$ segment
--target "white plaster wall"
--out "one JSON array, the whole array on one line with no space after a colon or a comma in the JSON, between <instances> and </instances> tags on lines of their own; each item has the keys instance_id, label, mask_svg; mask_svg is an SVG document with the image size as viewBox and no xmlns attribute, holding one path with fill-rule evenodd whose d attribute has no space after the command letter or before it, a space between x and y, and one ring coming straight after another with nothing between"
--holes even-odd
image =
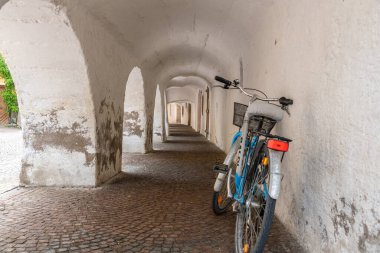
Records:
<instances>
[{"instance_id":1,"label":"white plaster wall","mask_svg":"<svg viewBox=\"0 0 380 253\"><path fill-rule=\"evenodd\" d=\"M309 251L320 252L378 251L379 239L379 189L377 185L379 177L375 159L379 156L379 73L379 1L373 0L318 1L306 0L267 1L219 0L217 6L213 0L198 1L184 0L180 4L175 1L109 1L105 4L99 0L62 0L69 16L68 28L64 28L61 23L46 33L35 33L33 27L47 26L64 16L60 7L51 5L49 1L28 1L12 0L17 8L26 7L21 13L8 9L7 16L0 21L11 20L26 28L10 30L8 25L0 28L12 32L12 36L2 35L0 45L19 83L34 80L25 93L31 92L34 84L42 94L35 97L52 104L51 97L55 97L54 103L62 105L61 96L69 93L67 114L71 110L74 119L87 115L87 110L95 112L96 130L91 128L91 119L84 125L92 144L85 147L91 150L93 141L92 130L96 131L97 184L120 171L120 158L124 93L125 84L132 66L141 66L145 81L145 104L147 141L152 133L154 100L157 83L165 83L177 77L196 76L210 83L216 73L231 79L239 77L239 61L244 65L244 85L262 89L272 96L291 96L295 101L290 119L286 118L275 130L279 133L294 139L284 163L283 195L278 204L277 215ZM235 129L231 124L233 101L248 102L237 92L212 89L210 93L210 139L220 147L227 149ZM87 104L87 93L76 86L71 90L80 89L74 94L64 84L48 91L38 80L49 80L49 87L65 78L76 78L72 85L87 82L82 75L83 68L71 63L80 53L73 56L67 48L73 45L67 37L57 40L57 36L64 35L70 25L74 28L84 54L95 109ZM43 72L49 70L44 63L47 52L53 52L54 59L64 63L56 72L36 78ZM42 18L29 18L44 11L58 13ZM206 111L205 105L200 131L204 134ZM24 40L33 45L23 51L21 45ZM46 126L55 121L46 117ZM27 75L17 77L25 68ZM42 41L52 41L57 44L42 43ZM59 112L56 116L68 119ZM41 111L41 115L55 106ZM65 122L63 126L70 126L71 122ZM168 103L173 100L166 94ZM12 60L11 54L20 58ZM27 70L30 66L34 67L33 71Z\"/></svg>"},{"instance_id":2,"label":"white plaster wall","mask_svg":"<svg viewBox=\"0 0 380 253\"><path fill-rule=\"evenodd\" d=\"M196 118L195 116L196 121L196 123L195 121L196 126L195 130L198 132L202 131L201 130L202 115L202 111L201 102L202 104L201 95L201 90L198 90L197 98L196 109Z\"/></svg>"},{"instance_id":3,"label":"white plaster wall","mask_svg":"<svg viewBox=\"0 0 380 253\"><path fill-rule=\"evenodd\" d=\"M227 126L224 124L226 115L226 102L225 104L226 96L226 92L219 88L215 88L210 90L210 124L209 129L210 127L209 139L216 144L219 148L224 149L225 145L225 139L226 134L225 134ZM205 113L205 121L207 113ZM205 102L207 99L205 95Z\"/></svg>"},{"instance_id":4,"label":"white plaster wall","mask_svg":"<svg viewBox=\"0 0 380 253\"><path fill-rule=\"evenodd\" d=\"M158 85L158 86L160 93L160 97L161 117L161 135L162 133L161 140L162 142L166 142L168 134L166 133L168 132L167 127L168 127L167 122L166 104L165 91L163 85Z\"/></svg>"},{"instance_id":5,"label":"white plaster wall","mask_svg":"<svg viewBox=\"0 0 380 253\"><path fill-rule=\"evenodd\" d=\"M212 107L213 107L211 96L212 96L212 91L210 88L209 97L209 102L207 102L207 94L206 90L202 90L201 97L200 105L201 117L201 121L200 125L201 125L200 133L205 136L210 140L211 140L211 136L215 134L215 129L212 129L211 127L213 111ZM207 117L209 117L209 125L208 134L206 133L207 127ZM212 120L220 122L223 118L215 118ZM215 98L218 100L222 101L222 97L216 96ZM209 108L209 115L207 112L207 108ZM203 109L202 106L202 98L203 100ZM215 122L216 126L221 124L218 124ZM222 117L223 115L219 113ZM216 104L214 107L216 108ZM215 137L214 140L215 142Z\"/></svg>"},{"instance_id":6,"label":"white plaster wall","mask_svg":"<svg viewBox=\"0 0 380 253\"><path fill-rule=\"evenodd\" d=\"M194 104L192 103L180 103L181 108L183 108L183 115L181 111L181 124L186 125L188 125L191 126L194 130L195 124L194 118L195 116L194 110L193 112ZM190 106L192 108L191 111L189 110Z\"/></svg>"},{"instance_id":7,"label":"white plaster wall","mask_svg":"<svg viewBox=\"0 0 380 253\"><path fill-rule=\"evenodd\" d=\"M196 105L194 103L190 103L189 106L191 106L191 109L190 114L191 112L190 124L193 129L196 130Z\"/></svg>"},{"instance_id":8,"label":"white plaster wall","mask_svg":"<svg viewBox=\"0 0 380 253\"><path fill-rule=\"evenodd\" d=\"M380 85L380 29L380 1L272 1L264 2L256 1L255 10L251 14L252 33L250 50L243 56L245 85L263 90L273 97L286 96L294 99L295 103L291 108L292 117L286 117L276 128L277 133L293 139L283 165L282 195L277 203L277 216L293 232L309 252L380 252L380 214L379 210L380 198L380 189L378 185L380 174L376 160L380 155ZM227 128L224 149L228 148L232 135L236 128L232 126L232 111L233 101L248 101L236 91L230 91L227 100L228 113L224 124ZM216 99L223 100L223 95L219 94Z\"/></svg>"},{"instance_id":9,"label":"white plaster wall","mask_svg":"<svg viewBox=\"0 0 380 253\"><path fill-rule=\"evenodd\" d=\"M187 109L187 103L179 103L179 104L181 108L181 124L186 125L188 125L188 115L189 117Z\"/></svg>"},{"instance_id":10,"label":"white plaster wall","mask_svg":"<svg viewBox=\"0 0 380 253\"><path fill-rule=\"evenodd\" d=\"M175 103L170 103L167 105L168 117L168 122L169 124L173 124L177 123L177 104Z\"/></svg>"},{"instance_id":11,"label":"white plaster wall","mask_svg":"<svg viewBox=\"0 0 380 253\"><path fill-rule=\"evenodd\" d=\"M137 66L131 72L128 79L126 87L125 96L124 107L123 148L123 152L132 152L145 153L145 142L147 137L146 129L146 114L145 107L144 86L144 82L141 71Z\"/></svg>"},{"instance_id":12,"label":"white plaster wall","mask_svg":"<svg viewBox=\"0 0 380 253\"><path fill-rule=\"evenodd\" d=\"M21 115L21 122L24 139L24 150L22 162L21 184L34 185L60 185L83 186L96 186L96 173L95 120L93 106L86 65L80 44L65 13L48 1L36 0L23 1L19 0L12 0L3 6L0 12L0 50L8 64L16 86Z\"/></svg>"},{"instance_id":13,"label":"white plaster wall","mask_svg":"<svg viewBox=\"0 0 380 253\"><path fill-rule=\"evenodd\" d=\"M201 110L201 122L200 133L205 136L206 135L205 131L206 127L206 107L207 109L206 100L207 102L205 91L202 91L201 96L201 106L200 104ZM203 107L202 105L203 102Z\"/></svg>"},{"instance_id":14,"label":"white plaster wall","mask_svg":"<svg viewBox=\"0 0 380 253\"><path fill-rule=\"evenodd\" d=\"M166 137L170 135L169 128L169 118L168 105L166 96L166 92L164 90L160 92L162 93L160 94L163 94L163 102L164 100L163 106L163 110L165 114L164 122L165 130L165 135Z\"/></svg>"}]
</instances>

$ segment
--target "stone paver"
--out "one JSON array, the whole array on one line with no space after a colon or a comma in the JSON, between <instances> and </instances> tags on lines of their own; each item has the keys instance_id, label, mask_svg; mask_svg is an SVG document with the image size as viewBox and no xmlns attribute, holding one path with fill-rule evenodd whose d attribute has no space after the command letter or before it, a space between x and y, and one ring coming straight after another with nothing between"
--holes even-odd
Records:
<instances>
[{"instance_id":1,"label":"stone paver","mask_svg":"<svg viewBox=\"0 0 380 253\"><path fill-rule=\"evenodd\" d=\"M198 135L184 136L177 134L166 143L157 145L157 151L149 154L133 154L124 155L124 172L111 183L100 188L84 189L58 188L22 188L0 195L0 252L174 252L233 252L235 215L231 212L221 216L215 216L211 209L212 187L215 175L211 170L211 165L217 160L223 159L223 153ZM273 227L266 252L302 252L299 247L277 220Z\"/></svg>"},{"instance_id":2,"label":"stone paver","mask_svg":"<svg viewBox=\"0 0 380 253\"><path fill-rule=\"evenodd\" d=\"M22 133L21 129L11 128L6 128L0 127L0 193L11 189L19 185L19 177L21 165L22 143Z\"/></svg>"}]
</instances>

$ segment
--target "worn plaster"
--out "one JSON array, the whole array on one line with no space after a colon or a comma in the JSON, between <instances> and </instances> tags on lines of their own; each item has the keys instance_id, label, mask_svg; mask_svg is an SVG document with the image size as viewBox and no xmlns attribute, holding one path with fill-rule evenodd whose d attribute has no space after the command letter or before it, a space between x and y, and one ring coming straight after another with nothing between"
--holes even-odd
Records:
<instances>
[{"instance_id":1,"label":"worn plaster","mask_svg":"<svg viewBox=\"0 0 380 253\"><path fill-rule=\"evenodd\" d=\"M264 1L217 1L189 1L108 1L106 5L100 0L64 0L53 3L41 0L12 0L1 8L0 49L9 63L20 97L24 137L32 141L33 135L41 131L27 126L49 120L42 129L48 133L78 133L70 128L85 118L82 128L87 131L82 144L74 144L72 140L58 146L53 136L36 143L44 150L28 145L24 155L24 168L22 174L26 182L40 184L93 185L104 181L120 170L121 142L123 135L123 114L123 102L126 95L125 85L133 66L140 66L144 74L144 83L143 110L138 116L145 115L142 150L149 150L152 146L155 89L157 83L166 85L175 78L195 76L208 82L210 90L210 112L209 133L205 132L206 125L205 106L201 109L200 132L226 151L236 127L232 126L233 102L248 103L247 98L236 90L225 91L214 87L213 76L219 74L231 79L243 77L245 87L262 89L272 96L290 96L296 101L291 110L292 115L275 128L276 132L294 139L284 162L284 177L281 197L277 203L277 215L309 252L379 251L379 197L377 159L379 155L379 72L379 41L380 1L314 1L310 0ZM95 166L86 166L86 153L78 152L84 144L88 153L97 153ZM64 107L56 123L45 115L60 107ZM205 88L198 87L202 94L205 99ZM199 105L199 99L193 96L193 102Z\"/></svg>"}]
</instances>

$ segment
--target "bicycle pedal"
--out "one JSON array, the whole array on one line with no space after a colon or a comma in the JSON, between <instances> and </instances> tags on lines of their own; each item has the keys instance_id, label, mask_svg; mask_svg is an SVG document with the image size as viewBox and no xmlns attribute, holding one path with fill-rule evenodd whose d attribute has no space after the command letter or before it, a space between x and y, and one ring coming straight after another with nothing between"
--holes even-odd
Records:
<instances>
[{"instance_id":1,"label":"bicycle pedal","mask_svg":"<svg viewBox=\"0 0 380 253\"><path fill-rule=\"evenodd\" d=\"M237 213L237 212L241 211L239 209L239 203L236 201L234 201L233 205L232 203L233 212Z\"/></svg>"},{"instance_id":2,"label":"bicycle pedal","mask_svg":"<svg viewBox=\"0 0 380 253\"><path fill-rule=\"evenodd\" d=\"M216 164L213 166L213 170L216 172L226 174L228 173L228 165L222 164Z\"/></svg>"}]
</instances>

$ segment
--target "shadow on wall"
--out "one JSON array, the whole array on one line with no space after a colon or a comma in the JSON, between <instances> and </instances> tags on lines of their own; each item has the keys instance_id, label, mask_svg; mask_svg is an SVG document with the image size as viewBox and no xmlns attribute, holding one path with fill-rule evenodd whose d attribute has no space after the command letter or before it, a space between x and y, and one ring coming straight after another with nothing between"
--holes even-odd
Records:
<instances>
[{"instance_id":1,"label":"shadow on wall","mask_svg":"<svg viewBox=\"0 0 380 253\"><path fill-rule=\"evenodd\" d=\"M0 10L2 8L4 4L8 2L10 0L0 0Z\"/></svg>"}]
</instances>

